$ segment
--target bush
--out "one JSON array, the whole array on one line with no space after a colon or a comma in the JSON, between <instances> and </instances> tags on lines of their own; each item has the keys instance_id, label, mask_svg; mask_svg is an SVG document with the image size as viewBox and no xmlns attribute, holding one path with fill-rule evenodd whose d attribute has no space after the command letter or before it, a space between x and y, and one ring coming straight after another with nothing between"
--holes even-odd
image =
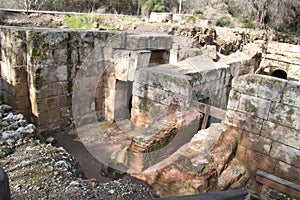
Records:
<instances>
[{"instance_id":1,"label":"bush","mask_svg":"<svg viewBox=\"0 0 300 200\"><path fill-rule=\"evenodd\" d=\"M195 14L199 15L203 15L204 11L204 8L200 7L202 8L198 8L195 10Z\"/></svg>"},{"instance_id":2,"label":"bush","mask_svg":"<svg viewBox=\"0 0 300 200\"><path fill-rule=\"evenodd\" d=\"M216 20L215 25L217 26L224 27L228 27L233 28L234 26L233 22L232 22L228 16L223 16L225 17L222 17Z\"/></svg>"}]
</instances>

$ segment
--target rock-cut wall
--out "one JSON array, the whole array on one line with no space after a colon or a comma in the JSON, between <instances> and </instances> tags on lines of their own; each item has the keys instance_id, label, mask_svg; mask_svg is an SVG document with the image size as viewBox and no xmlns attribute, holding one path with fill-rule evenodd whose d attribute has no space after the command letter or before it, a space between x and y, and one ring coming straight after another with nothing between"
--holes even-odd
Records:
<instances>
[{"instance_id":1,"label":"rock-cut wall","mask_svg":"<svg viewBox=\"0 0 300 200\"><path fill-rule=\"evenodd\" d=\"M237 157L244 162L247 167L251 170L261 169L269 173L298 184L300 184L299 178L300 174L300 147L299 143L300 137L300 86L299 82L285 80L262 75L246 75L234 79L233 84L229 99L228 108L226 115L225 124L238 128L241 136L237 152Z\"/></svg>"}]
</instances>

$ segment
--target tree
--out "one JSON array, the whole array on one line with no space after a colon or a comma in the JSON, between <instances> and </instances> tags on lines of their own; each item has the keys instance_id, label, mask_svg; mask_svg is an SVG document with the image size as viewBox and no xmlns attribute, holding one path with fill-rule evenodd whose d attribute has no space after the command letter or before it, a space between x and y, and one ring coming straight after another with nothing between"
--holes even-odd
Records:
<instances>
[{"instance_id":1,"label":"tree","mask_svg":"<svg viewBox=\"0 0 300 200\"><path fill-rule=\"evenodd\" d=\"M165 12L166 10L165 1L163 0L147 0L143 3L142 8L142 14L147 14L147 16L149 16L151 12Z\"/></svg>"},{"instance_id":2,"label":"tree","mask_svg":"<svg viewBox=\"0 0 300 200\"><path fill-rule=\"evenodd\" d=\"M278 30L279 30L292 23L297 19L297 15L300 15L300 1L290 0L231 0L228 2L229 12L234 15L237 13L241 13L248 16L252 19L256 21L262 26L267 25Z\"/></svg>"}]
</instances>

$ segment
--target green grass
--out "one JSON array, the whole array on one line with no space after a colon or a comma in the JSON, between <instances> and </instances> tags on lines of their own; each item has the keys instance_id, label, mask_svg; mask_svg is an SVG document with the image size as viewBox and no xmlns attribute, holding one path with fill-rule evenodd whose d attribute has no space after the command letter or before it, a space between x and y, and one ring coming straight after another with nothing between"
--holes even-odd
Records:
<instances>
[{"instance_id":1,"label":"green grass","mask_svg":"<svg viewBox=\"0 0 300 200\"><path fill-rule=\"evenodd\" d=\"M64 20L67 26L68 26L71 28L87 29L88 30L92 28L94 22L98 22L99 24L99 28L105 29L108 30L112 30L116 29L116 28L105 23L105 17L99 16L89 13L90 14L80 15L65 15Z\"/></svg>"}]
</instances>

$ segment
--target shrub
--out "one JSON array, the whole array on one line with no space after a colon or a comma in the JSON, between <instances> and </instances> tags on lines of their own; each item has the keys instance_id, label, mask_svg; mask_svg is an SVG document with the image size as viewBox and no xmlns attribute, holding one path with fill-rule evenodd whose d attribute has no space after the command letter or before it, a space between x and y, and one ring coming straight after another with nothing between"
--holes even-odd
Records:
<instances>
[{"instance_id":1,"label":"shrub","mask_svg":"<svg viewBox=\"0 0 300 200\"><path fill-rule=\"evenodd\" d=\"M233 22L232 22L228 16L223 16L225 17L222 17L216 20L215 25L217 26L224 27L228 27L233 28L234 26Z\"/></svg>"},{"instance_id":2,"label":"shrub","mask_svg":"<svg viewBox=\"0 0 300 200\"><path fill-rule=\"evenodd\" d=\"M199 15L203 15L204 11L204 8L200 7L202 8L198 8L195 10L195 14Z\"/></svg>"}]
</instances>

